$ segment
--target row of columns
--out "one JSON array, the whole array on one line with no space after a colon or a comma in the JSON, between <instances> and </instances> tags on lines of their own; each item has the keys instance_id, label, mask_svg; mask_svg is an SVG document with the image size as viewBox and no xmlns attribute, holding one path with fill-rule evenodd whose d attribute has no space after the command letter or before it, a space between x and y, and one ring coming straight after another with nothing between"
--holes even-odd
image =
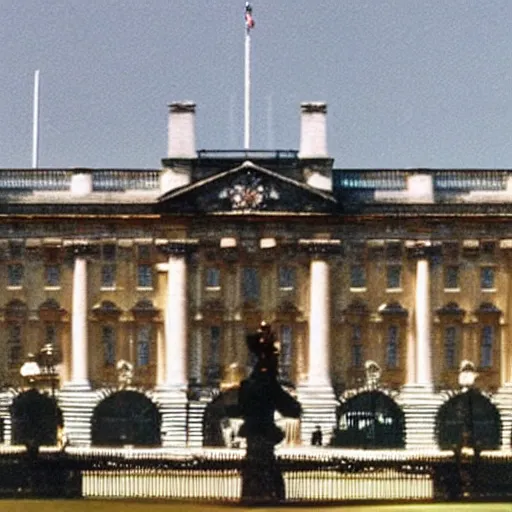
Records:
<instances>
[{"instance_id":1,"label":"row of columns","mask_svg":"<svg viewBox=\"0 0 512 512\"><path fill-rule=\"evenodd\" d=\"M174 244L161 248L168 253L168 269L166 302L164 316L164 335L162 341L160 332L157 340L158 374L157 379L160 387L179 390L185 390L187 386L186 355L187 343L187 287L186 246L178 246ZM71 373L67 387L80 388L89 387L88 372L88 333L87 318L88 314L87 303L87 246L80 246L75 249L72 292L72 308Z\"/></svg>"}]
</instances>

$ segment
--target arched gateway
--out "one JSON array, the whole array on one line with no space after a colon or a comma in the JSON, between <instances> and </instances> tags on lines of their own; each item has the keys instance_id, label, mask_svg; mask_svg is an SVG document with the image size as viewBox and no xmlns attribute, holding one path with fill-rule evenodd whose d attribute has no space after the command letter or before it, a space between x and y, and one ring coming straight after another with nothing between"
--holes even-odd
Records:
<instances>
[{"instance_id":1,"label":"arched gateway","mask_svg":"<svg viewBox=\"0 0 512 512\"><path fill-rule=\"evenodd\" d=\"M473 388L452 397L440 407L436 419L436 437L440 449L452 449L456 447L469 446L481 449L499 449L501 442L501 422L500 415L496 407L480 392Z\"/></svg>"},{"instance_id":2,"label":"arched gateway","mask_svg":"<svg viewBox=\"0 0 512 512\"><path fill-rule=\"evenodd\" d=\"M143 394L135 391L124 390L112 394L99 403L94 410L92 420L92 430L91 435L92 445L99 446L122 446L126 445L143 446L161 446L160 432L161 416L155 404Z\"/></svg>"},{"instance_id":3,"label":"arched gateway","mask_svg":"<svg viewBox=\"0 0 512 512\"><path fill-rule=\"evenodd\" d=\"M58 407L55 399L46 395L39 393L35 388L19 394L13 401L10 411L11 415L12 431L11 443L15 445L51 446L57 444L57 434L58 428L63 426L62 413Z\"/></svg>"},{"instance_id":4,"label":"arched gateway","mask_svg":"<svg viewBox=\"0 0 512 512\"><path fill-rule=\"evenodd\" d=\"M371 449L405 448L405 419L403 411L389 396L378 390L362 392L342 403L338 410L338 427L334 433L332 444L336 446Z\"/></svg>"}]
</instances>

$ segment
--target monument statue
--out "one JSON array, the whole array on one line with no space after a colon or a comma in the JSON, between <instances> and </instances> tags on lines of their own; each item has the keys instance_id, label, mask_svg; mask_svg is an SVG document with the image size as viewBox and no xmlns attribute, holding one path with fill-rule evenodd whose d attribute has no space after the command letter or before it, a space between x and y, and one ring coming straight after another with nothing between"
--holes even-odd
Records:
<instances>
[{"instance_id":1,"label":"monument statue","mask_svg":"<svg viewBox=\"0 0 512 512\"><path fill-rule=\"evenodd\" d=\"M246 457L242 473L242 500L252 502L268 502L285 500L284 481L275 457L274 447L284 439L284 434L274 422L275 411L286 417L300 418L301 412L300 403L281 387L278 381L279 343L269 324L262 322L258 331L247 336L246 340L248 348L257 358L250 376L241 383L238 401L239 410L244 421L238 435L247 439Z\"/></svg>"}]
</instances>

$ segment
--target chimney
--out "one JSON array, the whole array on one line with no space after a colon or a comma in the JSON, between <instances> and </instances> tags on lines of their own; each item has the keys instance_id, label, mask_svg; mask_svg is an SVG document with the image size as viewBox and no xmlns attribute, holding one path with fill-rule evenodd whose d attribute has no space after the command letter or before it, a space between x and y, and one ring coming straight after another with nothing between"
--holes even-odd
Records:
<instances>
[{"instance_id":1,"label":"chimney","mask_svg":"<svg viewBox=\"0 0 512 512\"><path fill-rule=\"evenodd\" d=\"M299 158L304 159L328 158L327 150L326 127L327 104L323 102L308 102L301 104L301 124L300 145Z\"/></svg>"},{"instance_id":2,"label":"chimney","mask_svg":"<svg viewBox=\"0 0 512 512\"><path fill-rule=\"evenodd\" d=\"M168 158L181 159L194 159L197 157L195 143L195 116L196 104L190 101L174 102L169 105L168 132Z\"/></svg>"}]
</instances>

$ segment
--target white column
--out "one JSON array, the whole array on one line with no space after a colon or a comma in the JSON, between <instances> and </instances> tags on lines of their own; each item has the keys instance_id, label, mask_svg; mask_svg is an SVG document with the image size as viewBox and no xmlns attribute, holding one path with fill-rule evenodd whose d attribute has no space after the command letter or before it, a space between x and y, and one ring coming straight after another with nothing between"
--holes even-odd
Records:
<instances>
[{"instance_id":1,"label":"white column","mask_svg":"<svg viewBox=\"0 0 512 512\"><path fill-rule=\"evenodd\" d=\"M187 312L186 265L185 254L173 254L169 256L168 265L167 300L165 314L165 385L174 388L186 388L187 384L186 344L187 340Z\"/></svg>"},{"instance_id":2,"label":"white column","mask_svg":"<svg viewBox=\"0 0 512 512\"><path fill-rule=\"evenodd\" d=\"M310 265L310 308L309 331L309 348L308 381L309 385L318 386L322 386L329 385L329 352L330 318L329 281L329 268L327 262L322 260L313 259Z\"/></svg>"},{"instance_id":3,"label":"white column","mask_svg":"<svg viewBox=\"0 0 512 512\"><path fill-rule=\"evenodd\" d=\"M71 384L88 386L88 343L87 320L87 263L86 258L82 255L76 255L74 263L72 299L72 335L71 366Z\"/></svg>"},{"instance_id":4,"label":"white column","mask_svg":"<svg viewBox=\"0 0 512 512\"><path fill-rule=\"evenodd\" d=\"M429 266L429 262L426 256L421 255L417 261L416 276L415 315L416 327L416 384L427 387L432 385L431 336L430 286Z\"/></svg>"}]
</instances>

